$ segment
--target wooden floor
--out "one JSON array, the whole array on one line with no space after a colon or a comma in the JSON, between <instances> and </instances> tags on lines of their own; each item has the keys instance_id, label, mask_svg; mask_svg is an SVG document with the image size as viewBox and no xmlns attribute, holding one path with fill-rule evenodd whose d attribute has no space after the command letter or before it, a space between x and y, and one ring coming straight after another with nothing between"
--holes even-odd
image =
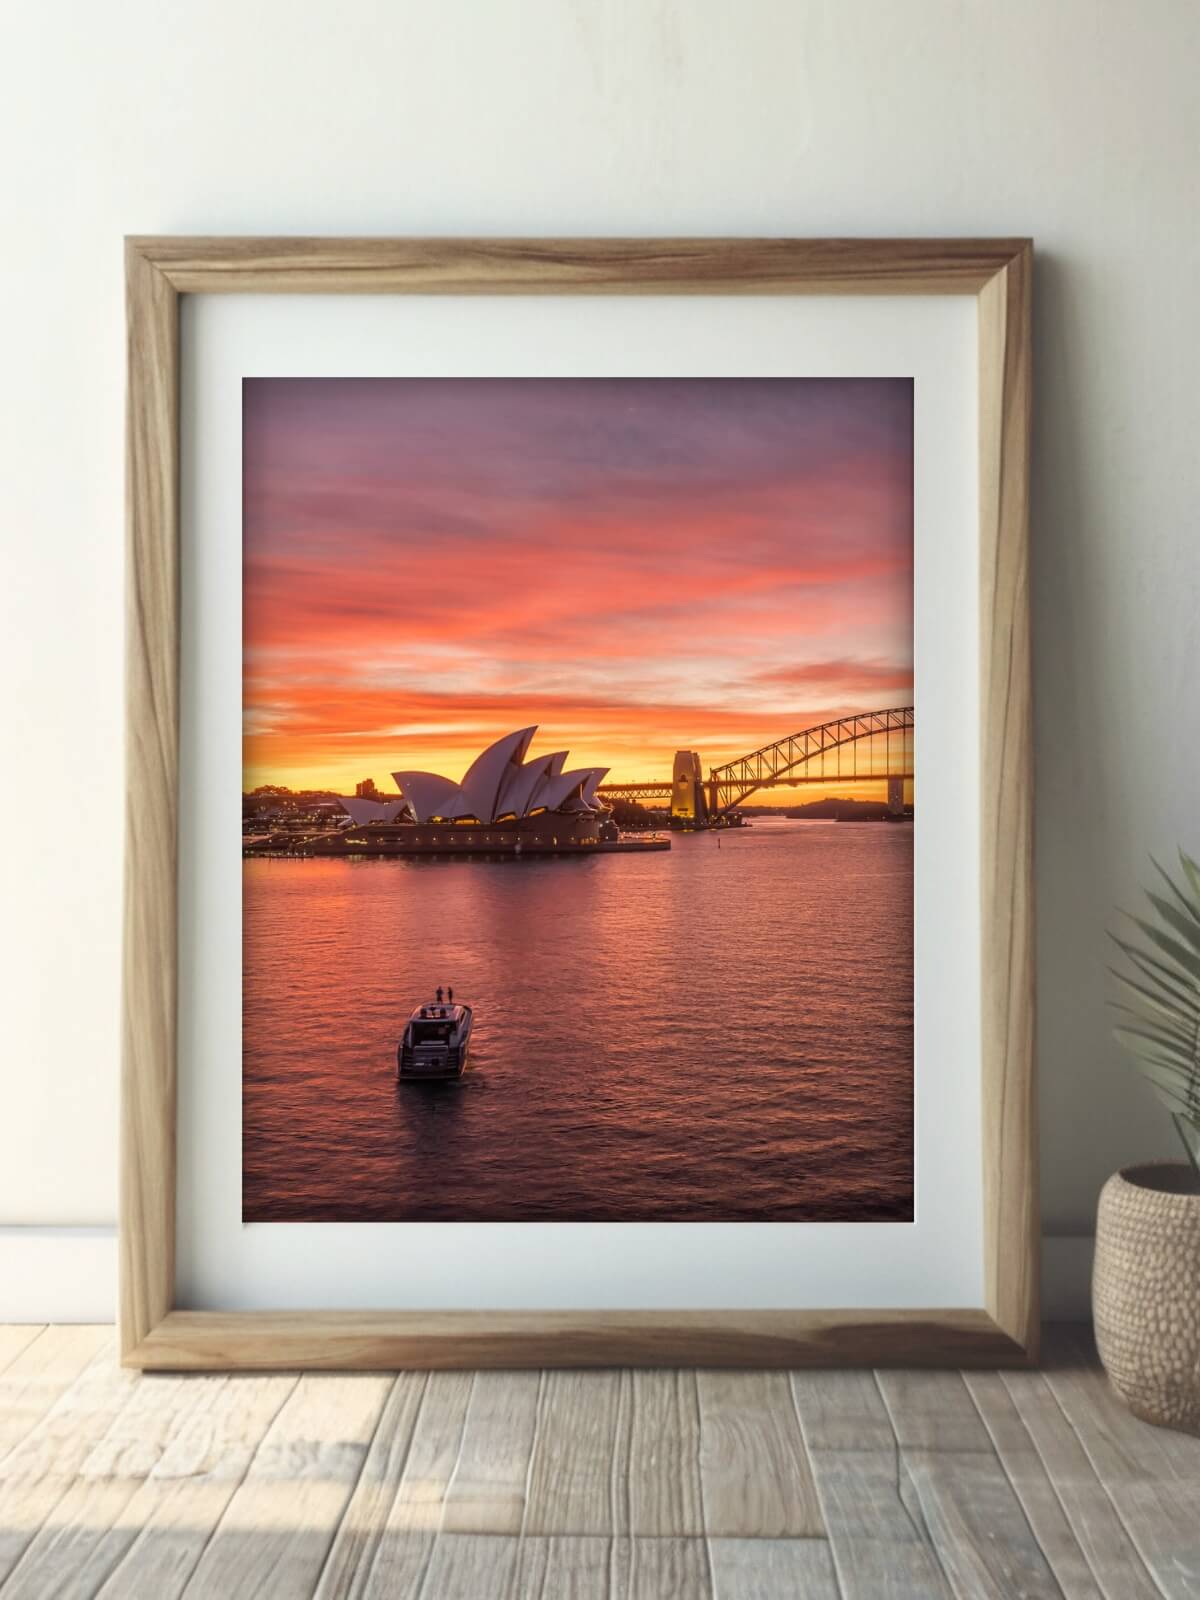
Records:
<instances>
[{"instance_id":1,"label":"wooden floor","mask_svg":"<svg viewBox=\"0 0 1200 1600\"><path fill-rule=\"evenodd\" d=\"M141 1378L116 1368L109 1328L0 1326L0 1600L103 1599L282 1600L312 1596L434 1600L626 1596L777 1600L943 1600L947 1597L1154 1600L1200 1597L1200 1440L1137 1423L1112 1398L1081 1333L1059 1332L1042 1373L784 1373L657 1371Z\"/></svg>"}]
</instances>

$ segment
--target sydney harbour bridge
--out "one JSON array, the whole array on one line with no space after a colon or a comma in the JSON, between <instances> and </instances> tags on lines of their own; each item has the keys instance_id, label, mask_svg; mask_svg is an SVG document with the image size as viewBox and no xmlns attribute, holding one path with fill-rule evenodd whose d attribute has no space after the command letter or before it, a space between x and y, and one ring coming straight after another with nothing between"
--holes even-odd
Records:
<instances>
[{"instance_id":1,"label":"sydney harbour bridge","mask_svg":"<svg viewBox=\"0 0 1200 1600\"><path fill-rule=\"evenodd\" d=\"M721 821L759 789L817 783L887 782L888 808L897 813L903 809L904 781L913 777L913 706L855 714L809 727L703 774L699 753L690 750L676 752L672 780L606 784L597 791L603 797L669 805L673 820L700 826Z\"/></svg>"}]
</instances>

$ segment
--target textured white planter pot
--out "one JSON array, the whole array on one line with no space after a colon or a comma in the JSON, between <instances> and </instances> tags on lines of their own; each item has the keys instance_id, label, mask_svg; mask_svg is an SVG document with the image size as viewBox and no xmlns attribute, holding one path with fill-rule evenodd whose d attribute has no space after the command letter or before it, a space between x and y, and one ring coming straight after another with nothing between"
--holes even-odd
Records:
<instances>
[{"instance_id":1,"label":"textured white planter pot","mask_svg":"<svg viewBox=\"0 0 1200 1600\"><path fill-rule=\"evenodd\" d=\"M1125 1168L1106 1182L1099 1201L1093 1286L1093 1309L1098 1350L1112 1385L1134 1414L1149 1422L1200 1434L1200 1183L1188 1165L1167 1163Z\"/></svg>"}]
</instances>

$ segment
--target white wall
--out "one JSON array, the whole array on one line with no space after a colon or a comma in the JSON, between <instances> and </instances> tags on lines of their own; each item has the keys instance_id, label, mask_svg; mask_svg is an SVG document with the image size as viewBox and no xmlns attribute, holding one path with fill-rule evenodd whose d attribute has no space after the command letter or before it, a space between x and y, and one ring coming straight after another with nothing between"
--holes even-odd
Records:
<instances>
[{"instance_id":1,"label":"white wall","mask_svg":"<svg viewBox=\"0 0 1200 1600\"><path fill-rule=\"evenodd\" d=\"M1150 850L1166 857L1179 839L1200 850L1196 653L1200 480L1196 400L1200 10L1185 0L829 0L463 0L450 7L404 0L114 0L109 4L8 2L0 67L0 141L6 173L0 452L0 682L4 687L0 1105L0 1280L11 1314L103 1312L115 1195L121 820L123 233L1033 234L1037 242L1034 539L1043 1212L1049 1234L1087 1233L1099 1183L1119 1162L1173 1152L1169 1124L1111 1046L1104 1010L1105 928L1115 901L1132 902ZM1056 1243L1049 1275L1073 1270L1077 1297L1086 1260Z\"/></svg>"}]
</instances>

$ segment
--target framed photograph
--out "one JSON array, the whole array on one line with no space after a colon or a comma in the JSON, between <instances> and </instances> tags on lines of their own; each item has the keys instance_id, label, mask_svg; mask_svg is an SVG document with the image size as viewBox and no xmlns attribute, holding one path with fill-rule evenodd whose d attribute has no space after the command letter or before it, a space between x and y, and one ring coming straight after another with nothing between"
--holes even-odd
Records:
<instances>
[{"instance_id":1,"label":"framed photograph","mask_svg":"<svg viewBox=\"0 0 1200 1600\"><path fill-rule=\"evenodd\" d=\"M1036 1135L1032 1039L1031 769L1027 555L1031 247L1028 241L135 239L128 241L128 803L120 1254L122 1359L140 1368L1027 1363L1038 1352Z\"/></svg>"}]
</instances>

